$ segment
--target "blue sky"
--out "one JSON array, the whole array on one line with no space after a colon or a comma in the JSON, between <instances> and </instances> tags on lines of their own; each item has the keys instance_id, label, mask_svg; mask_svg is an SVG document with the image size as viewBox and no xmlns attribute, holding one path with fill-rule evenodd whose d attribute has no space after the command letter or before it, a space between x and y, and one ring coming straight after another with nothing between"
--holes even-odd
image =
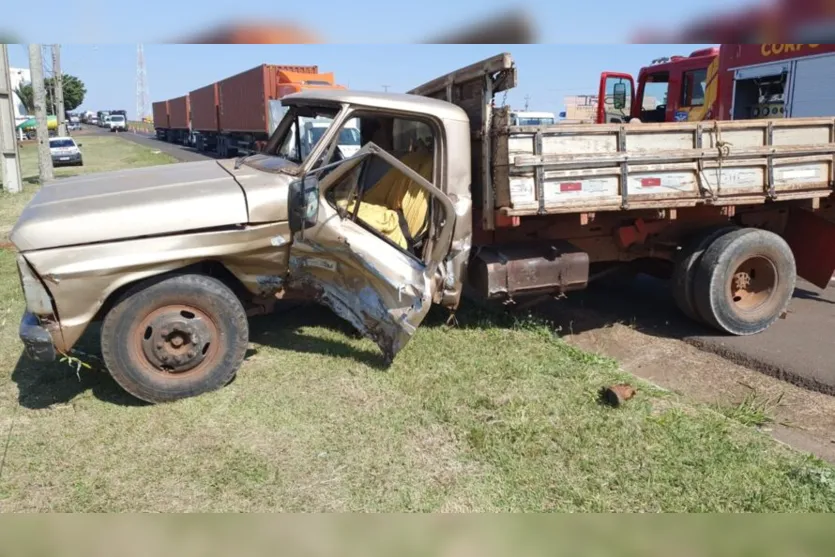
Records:
<instances>
[{"instance_id":1,"label":"blue sky","mask_svg":"<svg viewBox=\"0 0 835 557\"><path fill-rule=\"evenodd\" d=\"M15 28L14 19L7 23L0 22L0 30L20 34L20 42L181 42L180 36L221 23L244 19L263 21L267 19L293 21L320 32L325 42L354 43L406 43L419 41L508 10L522 10L532 18L539 35L537 42L563 43L626 43L639 26L671 31L686 21L732 10L744 5L761 4L766 0L698 0L686 2L659 2L652 0L424 0L418 2L401 2L389 0L323 0L295 2L231 2L224 0L144 0L138 3L115 3L110 0L39 0L38 11L61 16L39 20L37 25L20 25Z\"/></svg>"},{"instance_id":2,"label":"blue sky","mask_svg":"<svg viewBox=\"0 0 835 557\"><path fill-rule=\"evenodd\" d=\"M387 84L390 91L405 91L434 77L506 50L513 55L519 70L519 86L508 94L507 103L521 109L526 95L530 97L530 110L561 111L565 95L596 93L600 72L606 70L636 72L655 58L677 54L685 55L706 45L328 45L171 45L149 44L144 46L149 90L152 100L162 100L182 95L189 91L263 63L304 65L315 64L323 71L334 71L337 81L353 89L381 90ZM136 45L63 45L62 50L62 70L85 81L88 92L82 110L125 109L132 117L135 112ZM24 45L13 45L9 50L11 66L28 68L28 51Z\"/></svg>"}]
</instances>

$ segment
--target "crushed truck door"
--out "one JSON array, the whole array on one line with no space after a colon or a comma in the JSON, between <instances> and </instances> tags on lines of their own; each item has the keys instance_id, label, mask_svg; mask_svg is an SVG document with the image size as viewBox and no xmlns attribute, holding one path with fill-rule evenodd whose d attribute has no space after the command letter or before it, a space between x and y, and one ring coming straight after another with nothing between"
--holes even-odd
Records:
<instances>
[{"instance_id":1,"label":"crushed truck door","mask_svg":"<svg viewBox=\"0 0 835 557\"><path fill-rule=\"evenodd\" d=\"M290 253L289 285L304 290L377 343L388 362L405 346L429 311L437 290L442 287L437 271L448 255L456 217L452 201L423 176L373 143L368 143L354 156L341 162L314 170L290 185L288 204L293 241ZM413 198L425 199L426 205L424 233L407 243L404 238L412 235L403 226L402 212L415 213L405 206L401 212L363 200L371 173L379 172L381 167L407 183ZM420 253L411 252L413 241L420 241Z\"/></svg>"}]
</instances>

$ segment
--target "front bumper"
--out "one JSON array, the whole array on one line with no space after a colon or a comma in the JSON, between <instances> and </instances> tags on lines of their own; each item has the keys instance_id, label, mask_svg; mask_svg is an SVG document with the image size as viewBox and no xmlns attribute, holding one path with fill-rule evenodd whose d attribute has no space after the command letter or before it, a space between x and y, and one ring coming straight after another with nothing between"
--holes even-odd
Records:
<instances>
[{"instance_id":1,"label":"front bumper","mask_svg":"<svg viewBox=\"0 0 835 557\"><path fill-rule=\"evenodd\" d=\"M56 360L56 350L50 334L40 323L37 317L32 312L25 312L20 323L19 335L25 347L26 354L34 360L42 362L50 362Z\"/></svg>"},{"instance_id":2,"label":"front bumper","mask_svg":"<svg viewBox=\"0 0 835 557\"><path fill-rule=\"evenodd\" d=\"M78 163L82 161L82 156L80 153L76 153L76 154L52 156L53 166L58 166L63 165L74 164Z\"/></svg>"}]
</instances>

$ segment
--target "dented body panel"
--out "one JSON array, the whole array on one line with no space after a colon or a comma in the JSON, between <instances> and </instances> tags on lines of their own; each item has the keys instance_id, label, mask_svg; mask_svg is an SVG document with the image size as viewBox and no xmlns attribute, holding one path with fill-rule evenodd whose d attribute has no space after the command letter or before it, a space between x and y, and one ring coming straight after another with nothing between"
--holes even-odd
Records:
<instances>
[{"instance_id":1,"label":"dented body panel","mask_svg":"<svg viewBox=\"0 0 835 557\"><path fill-rule=\"evenodd\" d=\"M315 223L312 227L295 231L290 253L289 281L293 287L314 292L317 299L378 344L387 361L391 361L413 336L415 331L426 316L437 294L443 287L440 281L436 281L436 272L449 253L453 230L456 225L455 208L448 196L414 171L373 143L368 143L354 158L340 165L326 177L316 192L319 198ZM373 234L346 215L342 215L327 200L328 192L356 171L359 164L372 157L378 157L410 178L414 184L430 194L439 210L435 217L438 229L428 245L421 260Z\"/></svg>"},{"instance_id":2,"label":"dented body panel","mask_svg":"<svg viewBox=\"0 0 835 557\"><path fill-rule=\"evenodd\" d=\"M60 320L61 334L54 342L64 352L72 347L111 295L122 287L153 276L208 261L218 262L231 271L246 289L255 296L271 295L280 290L288 268L290 233L286 222L189 234L187 243L180 235L136 239L120 242L33 251L23 255L49 290Z\"/></svg>"}]
</instances>

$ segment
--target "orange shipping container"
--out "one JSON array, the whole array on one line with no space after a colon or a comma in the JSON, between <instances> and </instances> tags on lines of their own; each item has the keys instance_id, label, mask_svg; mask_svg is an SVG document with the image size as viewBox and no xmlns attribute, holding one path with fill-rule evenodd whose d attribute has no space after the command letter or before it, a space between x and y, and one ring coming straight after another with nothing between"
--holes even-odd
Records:
<instances>
[{"instance_id":1,"label":"orange shipping container","mask_svg":"<svg viewBox=\"0 0 835 557\"><path fill-rule=\"evenodd\" d=\"M169 124L168 111L168 101L160 101L152 103L152 111L155 128L159 128L163 129L168 128Z\"/></svg>"},{"instance_id":2,"label":"orange shipping container","mask_svg":"<svg viewBox=\"0 0 835 557\"><path fill-rule=\"evenodd\" d=\"M218 82L219 118L219 127L221 132L269 133L269 101L282 98L280 72L290 72L314 76L318 74L318 66L281 66L264 64Z\"/></svg>"},{"instance_id":3,"label":"orange shipping container","mask_svg":"<svg viewBox=\"0 0 835 557\"><path fill-rule=\"evenodd\" d=\"M216 82L212 84L190 92L189 95L192 117L192 129L196 131L209 132L217 132L219 128L218 117L218 86Z\"/></svg>"},{"instance_id":4,"label":"orange shipping container","mask_svg":"<svg viewBox=\"0 0 835 557\"><path fill-rule=\"evenodd\" d=\"M189 99L188 95L168 100L169 124L169 129L190 129L190 116Z\"/></svg>"}]
</instances>

